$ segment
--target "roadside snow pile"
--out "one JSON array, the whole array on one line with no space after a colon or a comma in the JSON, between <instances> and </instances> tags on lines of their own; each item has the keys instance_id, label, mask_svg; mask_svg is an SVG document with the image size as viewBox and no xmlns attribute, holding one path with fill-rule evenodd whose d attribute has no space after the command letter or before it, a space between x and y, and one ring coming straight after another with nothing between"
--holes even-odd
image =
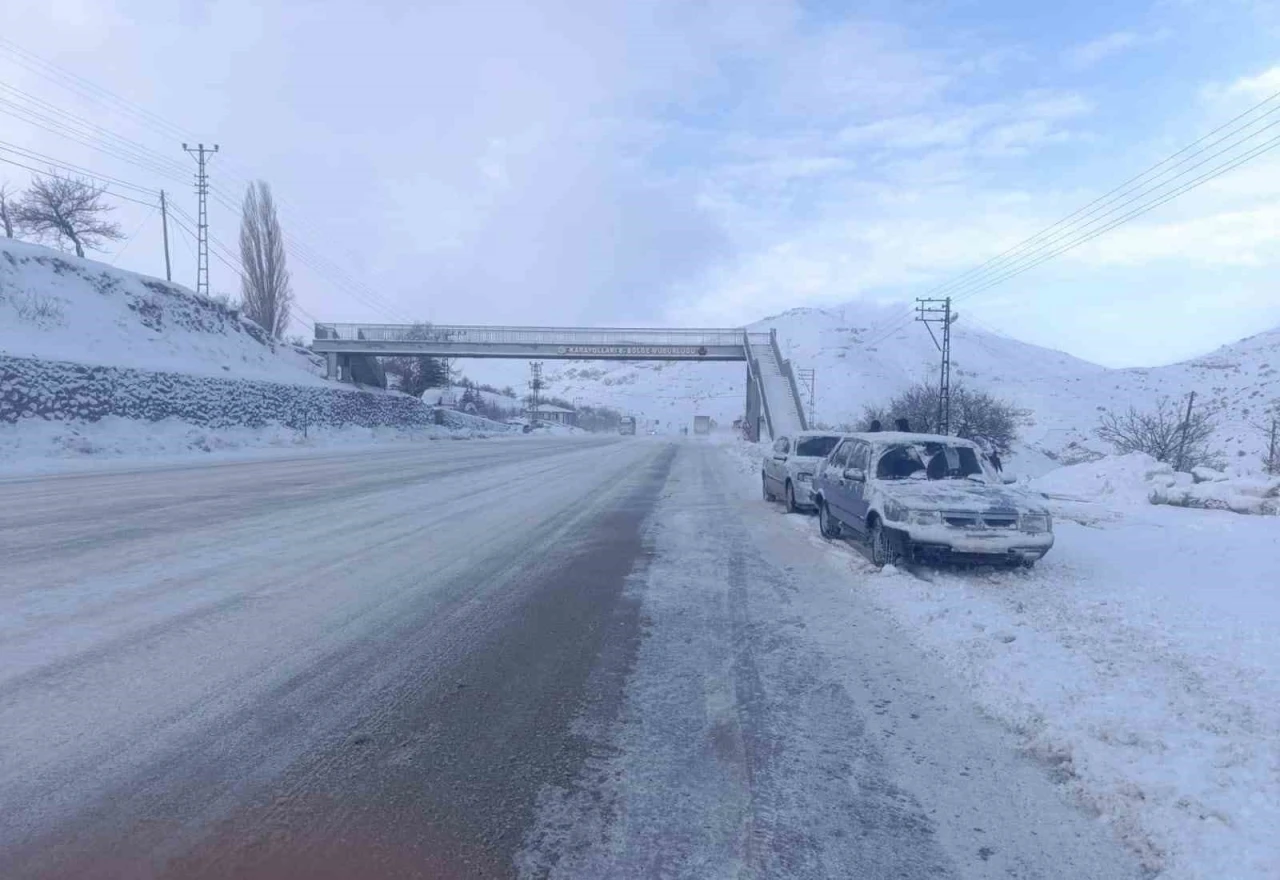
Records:
<instances>
[{"instance_id":1,"label":"roadside snow pile","mask_svg":"<svg viewBox=\"0 0 1280 880\"><path fill-rule=\"evenodd\" d=\"M520 427L507 424L471 414L461 412L445 407L433 408L434 418L442 425L455 430L495 434L520 433Z\"/></svg>"},{"instance_id":2,"label":"roadside snow pile","mask_svg":"<svg viewBox=\"0 0 1280 880\"><path fill-rule=\"evenodd\" d=\"M1138 452L1124 455L1108 456L1096 461L1058 468L1030 482L1031 488L1052 498L1076 501L1105 502L1122 506L1145 505L1149 503L1154 482L1177 478L1171 466L1157 461L1149 455ZM1192 478L1187 474L1185 483L1190 484Z\"/></svg>"},{"instance_id":3,"label":"roadside snow pile","mask_svg":"<svg viewBox=\"0 0 1280 880\"><path fill-rule=\"evenodd\" d=\"M265 332L234 309L170 283L36 245L0 238L0 354L46 360L179 372L226 378L250 378L297 384L324 385L319 360L307 350L271 340Z\"/></svg>"},{"instance_id":4,"label":"roadside snow pile","mask_svg":"<svg viewBox=\"0 0 1280 880\"><path fill-rule=\"evenodd\" d=\"M1160 462L1145 453L1131 453L1126 455L1108 456L1096 461L1058 468L1030 482L1030 488L1060 503L1057 511L1070 515L1080 511L1071 504L1087 503L1119 508L1157 504L1225 510L1248 514L1276 514L1280 509L1280 478L1241 474L1229 474L1201 467L1194 469L1192 474L1175 472L1169 464Z\"/></svg>"},{"instance_id":5,"label":"roadside snow pile","mask_svg":"<svg viewBox=\"0 0 1280 880\"><path fill-rule=\"evenodd\" d=\"M1280 515L1280 477L1248 476L1231 476L1206 469L1196 469L1195 482L1190 485L1158 485L1152 490L1151 503L1177 506L1223 510L1246 514ZM1276 565L1280 571L1280 559Z\"/></svg>"},{"instance_id":6,"label":"roadside snow pile","mask_svg":"<svg viewBox=\"0 0 1280 880\"><path fill-rule=\"evenodd\" d=\"M851 589L871 598L971 689L981 709L1022 736L1026 752L1088 806L1164 880L1274 880L1280 873L1280 689L1280 592L1276 589L1280 542L1280 520L1270 517L1228 517L1215 512L1142 505L1115 512L1115 520L1090 525L1059 522L1054 549L1032 571L983 573L952 570L875 571L854 547L826 545L832 563L850 574ZM794 527L812 532L813 523L797 518Z\"/></svg>"},{"instance_id":7,"label":"roadside snow pile","mask_svg":"<svg viewBox=\"0 0 1280 880\"><path fill-rule=\"evenodd\" d=\"M0 424L0 472L7 475L81 469L111 463L147 463L263 454L262 450L296 450L337 448L423 440L483 438L486 432L462 430L433 425L406 427L311 427L304 431L276 423L257 427L235 426L212 429L176 419L147 422L111 416L92 423L35 420L18 425Z\"/></svg>"}]
</instances>

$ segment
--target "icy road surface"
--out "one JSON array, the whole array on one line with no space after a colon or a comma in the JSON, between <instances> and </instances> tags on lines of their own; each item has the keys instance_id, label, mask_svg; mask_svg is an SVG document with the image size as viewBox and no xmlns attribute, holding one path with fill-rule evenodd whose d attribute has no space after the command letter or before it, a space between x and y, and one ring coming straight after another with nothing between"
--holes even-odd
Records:
<instances>
[{"instance_id":1,"label":"icy road surface","mask_svg":"<svg viewBox=\"0 0 1280 880\"><path fill-rule=\"evenodd\" d=\"M1019 755L1014 738L982 715L874 609L775 510L744 494L722 449L693 442L522 438L224 464L0 481L0 878L498 878L1105 878L1138 876L1131 856L1063 793L1050 767Z\"/></svg>"}]
</instances>

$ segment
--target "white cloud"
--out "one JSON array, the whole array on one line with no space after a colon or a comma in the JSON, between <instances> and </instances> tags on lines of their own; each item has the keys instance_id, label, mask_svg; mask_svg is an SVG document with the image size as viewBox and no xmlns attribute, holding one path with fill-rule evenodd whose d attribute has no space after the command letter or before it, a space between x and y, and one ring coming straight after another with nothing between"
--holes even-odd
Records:
<instances>
[{"instance_id":1,"label":"white cloud","mask_svg":"<svg viewBox=\"0 0 1280 880\"><path fill-rule=\"evenodd\" d=\"M1068 67L1078 70L1088 69L1108 59L1134 49L1155 44L1169 38L1171 32L1165 28L1151 32L1117 31L1106 34L1088 42L1067 49L1063 54L1064 61Z\"/></svg>"},{"instance_id":2,"label":"white cloud","mask_svg":"<svg viewBox=\"0 0 1280 880\"><path fill-rule=\"evenodd\" d=\"M1280 91L1280 65L1270 68L1256 75L1243 77L1230 84L1225 90L1225 94L1243 96L1259 100L1268 97Z\"/></svg>"}]
</instances>

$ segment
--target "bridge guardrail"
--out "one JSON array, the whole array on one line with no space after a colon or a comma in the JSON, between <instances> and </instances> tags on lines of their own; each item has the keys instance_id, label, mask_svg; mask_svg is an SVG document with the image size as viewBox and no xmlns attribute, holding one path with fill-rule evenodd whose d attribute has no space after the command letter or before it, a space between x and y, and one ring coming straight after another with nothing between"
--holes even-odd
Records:
<instances>
[{"instance_id":1,"label":"bridge guardrail","mask_svg":"<svg viewBox=\"0 0 1280 880\"><path fill-rule=\"evenodd\" d=\"M500 327L461 325L410 325L315 323L315 339L323 340L394 342L415 341L486 344L612 345L677 346L738 346L744 343L744 331L740 329L629 328L607 328ZM767 334L746 334L748 338L755 337L767 338Z\"/></svg>"}]
</instances>

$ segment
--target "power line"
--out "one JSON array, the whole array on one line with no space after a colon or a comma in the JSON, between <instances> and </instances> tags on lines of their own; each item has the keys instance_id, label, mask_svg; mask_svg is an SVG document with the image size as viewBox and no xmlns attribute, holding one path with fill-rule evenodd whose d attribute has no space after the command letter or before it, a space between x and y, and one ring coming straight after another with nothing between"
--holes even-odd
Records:
<instances>
[{"instance_id":1,"label":"power line","mask_svg":"<svg viewBox=\"0 0 1280 880\"><path fill-rule=\"evenodd\" d=\"M1241 125L1235 125L1280 97L1280 92L1276 92L1225 123L1053 224L974 268L928 291L929 295L950 292L955 300L975 295L1080 245L1203 184L1274 148L1274 138L1165 193L1157 192L1176 183L1196 169L1237 149L1280 123L1273 122L1238 139L1158 184L1151 184L1205 152L1253 126L1280 110L1280 105ZM909 312L866 345L874 346L890 337L910 321ZM1148 196L1152 197L1147 203L1094 231L1080 235L1107 217L1141 202ZM1141 182L1164 166L1170 166L1151 180ZM1072 236L1078 237L1062 247L1054 247ZM1224 132L1228 132L1209 143L1204 143ZM1081 226L1081 221L1090 217L1094 218Z\"/></svg>"},{"instance_id":2,"label":"power line","mask_svg":"<svg viewBox=\"0 0 1280 880\"><path fill-rule=\"evenodd\" d=\"M56 168L78 174L82 174L91 179L95 179L106 188L106 185L118 185L143 192L150 193L150 189L144 189L127 183L117 182L114 178L102 177L89 171L78 170L73 166L55 165ZM34 168L30 165L0 156L0 162L30 171L34 174L50 174L51 168ZM148 207L155 207L155 202L146 202L127 196L123 193L113 192L110 197L121 198L125 201ZM4 146L0 146L0 150L5 150Z\"/></svg>"},{"instance_id":3,"label":"power line","mask_svg":"<svg viewBox=\"0 0 1280 880\"><path fill-rule=\"evenodd\" d=\"M1273 107L1265 113L1197 150L1195 148L1280 97L1278 91L1199 138L1129 179L1058 221L962 275L927 292L931 296L943 295L970 275L994 268L1001 262L1040 240L1060 227L1074 225L1073 221L1093 216L1099 210L1133 193L1135 189L1145 185L1142 180L1184 154L1190 153L1155 176L1156 180L1233 135L1245 130L1280 110L1280 105ZM1233 147L1280 123L1272 123L1237 142ZM1229 151L1230 147L1216 155ZM1185 171L1174 177L1182 176Z\"/></svg>"},{"instance_id":4,"label":"power line","mask_svg":"<svg viewBox=\"0 0 1280 880\"><path fill-rule=\"evenodd\" d=\"M0 36L0 51L7 52L24 68L73 93L100 106L110 104L140 124L167 137L188 138L182 129L148 110L54 63L41 58ZM167 175L180 173L180 167L175 167L170 159L133 140L126 138L23 92L16 90L30 99L39 102L53 111L124 143L123 148L139 155L119 156L120 145L107 142L90 143L78 138L80 143L159 173ZM341 276L343 283L334 285L350 295L357 289L363 294L356 299L374 310L408 322L413 319L395 309L376 291L348 275L329 259L313 252L309 254L314 270L332 284L334 275ZM313 236L322 237L315 226L308 223L302 212L289 216L289 223L310 230ZM215 187L210 189L217 200L234 213L239 208ZM277 201L285 210L290 210L290 201L277 196ZM247 183L249 174L246 170L238 178L242 185ZM234 171L235 163L224 163ZM53 125L59 122L45 119Z\"/></svg>"},{"instance_id":5,"label":"power line","mask_svg":"<svg viewBox=\"0 0 1280 880\"><path fill-rule=\"evenodd\" d=\"M84 134L110 142L114 142L123 149L131 151L161 167L166 167L176 174L184 174L185 168L177 160L162 154L135 140L108 129L75 113L63 109L41 98L10 84L0 81L0 89L14 96L27 105L34 105L34 109L9 99L1 99L8 105L29 113L45 112L61 118L52 120L42 117L47 121L73 129L77 127L87 130Z\"/></svg>"},{"instance_id":6,"label":"power line","mask_svg":"<svg viewBox=\"0 0 1280 880\"><path fill-rule=\"evenodd\" d=\"M115 255L111 258L110 265L114 266L143 228L155 213L158 208L153 206L153 210L148 212L132 234L126 239L125 243Z\"/></svg>"}]
</instances>

